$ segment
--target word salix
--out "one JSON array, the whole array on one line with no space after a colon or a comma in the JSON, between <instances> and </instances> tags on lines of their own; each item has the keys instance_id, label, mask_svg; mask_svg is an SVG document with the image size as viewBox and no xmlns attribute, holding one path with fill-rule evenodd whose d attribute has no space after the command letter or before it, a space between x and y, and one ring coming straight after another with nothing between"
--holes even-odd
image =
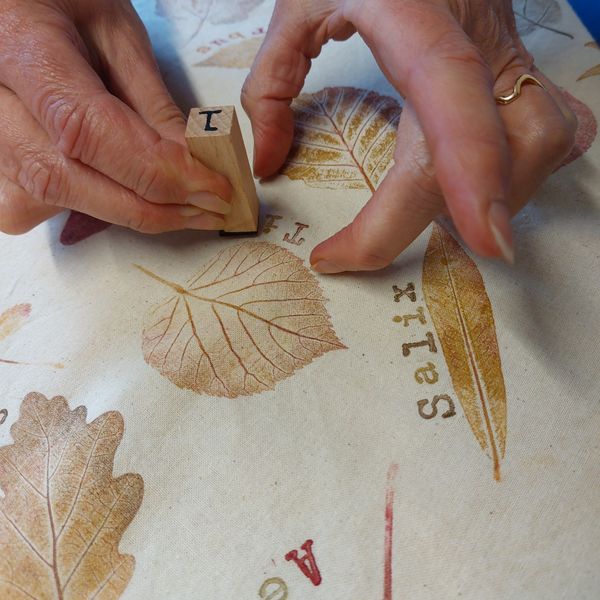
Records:
<instances>
[{"instance_id":1,"label":"word salix","mask_svg":"<svg viewBox=\"0 0 600 600\"><path fill-rule=\"evenodd\" d=\"M441 418L448 418L456 415L454 402L448 394L440 394L434 396L431 402L427 399L417 400L417 408L419 416L426 420L432 419L438 415L438 404L445 401L448 405L448 409L441 414ZM422 340L415 342L407 342L402 344L402 357L411 357L413 353L426 351L432 354L437 354L438 350L432 330L426 331ZM418 306L410 313L393 316L393 322L402 324L404 328L416 326L424 326L428 324L424 306ZM439 375L435 363L428 359L424 365L415 370L414 377L418 384L434 385L439 381ZM394 302L406 305L417 303L417 295L414 283L410 282L403 288L393 285Z\"/></svg>"}]
</instances>

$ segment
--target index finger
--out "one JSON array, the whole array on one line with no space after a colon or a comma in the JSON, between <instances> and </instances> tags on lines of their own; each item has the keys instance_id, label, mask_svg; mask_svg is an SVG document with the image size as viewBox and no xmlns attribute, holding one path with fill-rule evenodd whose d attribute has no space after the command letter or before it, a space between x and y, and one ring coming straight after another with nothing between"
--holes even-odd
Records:
<instances>
[{"instance_id":1,"label":"index finger","mask_svg":"<svg viewBox=\"0 0 600 600\"><path fill-rule=\"evenodd\" d=\"M354 3L349 16L371 49L380 66L392 84L410 100L422 125L433 160L436 176L455 224L468 245L483 256L502 256L511 260L512 240L507 204L511 165L506 133L496 105L493 93L493 75L480 53L447 9L430 3L405 2L394 4L378 1L371 3Z\"/></svg>"}]
</instances>

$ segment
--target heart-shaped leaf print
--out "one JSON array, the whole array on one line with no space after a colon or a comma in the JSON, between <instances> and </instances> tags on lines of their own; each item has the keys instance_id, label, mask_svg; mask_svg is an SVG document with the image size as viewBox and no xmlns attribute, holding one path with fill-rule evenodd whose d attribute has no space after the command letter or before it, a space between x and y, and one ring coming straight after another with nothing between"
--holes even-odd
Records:
<instances>
[{"instance_id":1,"label":"heart-shaped leaf print","mask_svg":"<svg viewBox=\"0 0 600 600\"><path fill-rule=\"evenodd\" d=\"M329 351L346 348L336 335L325 307L325 299L315 277L294 254L276 245L264 242L248 242L223 250L184 286L167 280L139 266L144 273L168 287L171 294L150 311L143 334L143 351L146 362L178 386L213 396L236 398L274 389L275 384Z\"/></svg>"}]
</instances>

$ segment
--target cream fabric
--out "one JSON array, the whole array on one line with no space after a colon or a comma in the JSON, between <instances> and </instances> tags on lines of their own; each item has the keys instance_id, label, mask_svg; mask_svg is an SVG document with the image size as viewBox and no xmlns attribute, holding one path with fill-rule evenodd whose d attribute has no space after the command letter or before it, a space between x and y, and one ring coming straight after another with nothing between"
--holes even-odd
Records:
<instances>
[{"instance_id":1,"label":"cream fabric","mask_svg":"<svg viewBox=\"0 0 600 600\"><path fill-rule=\"evenodd\" d=\"M506 392L506 451L499 481L494 480L492 459L481 448L464 414L423 291L422 268L431 228L383 273L315 277L340 348L331 348L266 391L233 399L182 389L145 362L142 347L145 314L169 296L169 289L134 267L135 263L170 281L184 283L219 253L244 243L271 243L307 263L311 247L349 222L369 196L369 190L314 187L282 175L258 187L264 214L279 215L275 228L250 242L191 232L150 237L113 227L73 246L63 248L58 241L65 215L21 237L0 236L0 312L20 303L31 303L31 315L23 327L0 342L0 359L64 365L64 369L0 363L1 405L9 414L0 429L0 445L13 444L10 429L28 392L65 396L71 408L87 406L89 421L113 409L122 415L126 428L115 459L114 476L135 472L144 479L144 501L121 539L120 552L135 556L135 570L122 599L261 598L284 600L284 581L290 598L341 600L349 598L494 600L498 599L591 600L600 598L600 381L598 374L600 247L600 143L596 142L586 154L554 174L515 221L517 266L474 258L492 306ZM268 25L272 2L240 2L230 10L208 14L197 33L197 17L165 19L148 0L136 4L148 27L168 83L182 106L236 104L247 147L251 148L250 126L239 104L239 91L248 69L194 65L261 32ZM600 77L576 78L600 61L600 51L584 45L591 39L565 1L560 0L561 18L551 25L573 37L537 27L524 38L542 70L600 116ZM346 42L330 44L315 62L304 89L309 93L336 86L350 86L398 98L358 36ZM286 554L310 539L322 581L316 586ZM454 400L456 416L441 418L448 405L441 400L437 417L427 420L419 416L417 401L444 394ZM385 591L386 494L392 508L391 590ZM435 384L417 383L414 371L433 361L440 378ZM432 332L438 353L419 346L403 357L402 345L423 340ZM284 234L297 232L295 222L309 225L300 232L301 246L283 241ZM425 324L414 318L406 326L393 317L413 314L423 306ZM403 289L414 283L415 302L405 295L395 302L393 286ZM7 597L24 598L14 588Z\"/></svg>"}]
</instances>

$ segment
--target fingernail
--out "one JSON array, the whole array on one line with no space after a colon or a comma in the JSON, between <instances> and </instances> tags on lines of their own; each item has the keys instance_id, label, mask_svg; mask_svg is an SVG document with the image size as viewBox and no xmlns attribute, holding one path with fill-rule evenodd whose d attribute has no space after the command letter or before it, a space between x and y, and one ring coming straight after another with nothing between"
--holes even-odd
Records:
<instances>
[{"instance_id":1,"label":"fingernail","mask_svg":"<svg viewBox=\"0 0 600 600\"><path fill-rule=\"evenodd\" d=\"M312 270L324 274L331 274L340 273L348 270L335 262L325 260L321 260L312 265L311 266Z\"/></svg>"},{"instance_id":2,"label":"fingernail","mask_svg":"<svg viewBox=\"0 0 600 600\"><path fill-rule=\"evenodd\" d=\"M179 210L181 216L186 217L192 217L207 213L202 209L195 206L182 206Z\"/></svg>"},{"instance_id":3,"label":"fingernail","mask_svg":"<svg viewBox=\"0 0 600 600\"><path fill-rule=\"evenodd\" d=\"M196 207L206 210L223 214L228 214L231 210L231 204L223 200L215 194L208 192L197 192L190 194L187 198L187 203Z\"/></svg>"},{"instance_id":4,"label":"fingernail","mask_svg":"<svg viewBox=\"0 0 600 600\"><path fill-rule=\"evenodd\" d=\"M189 229L204 230L223 230L225 226L225 219L214 215L204 213L194 217L191 217L186 224Z\"/></svg>"},{"instance_id":5,"label":"fingernail","mask_svg":"<svg viewBox=\"0 0 600 600\"><path fill-rule=\"evenodd\" d=\"M510 264L514 264L514 251L512 239L512 230L510 222L510 216L507 208L504 204L497 202L493 202L490 207L488 213L489 225L497 246L506 262Z\"/></svg>"}]
</instances>

